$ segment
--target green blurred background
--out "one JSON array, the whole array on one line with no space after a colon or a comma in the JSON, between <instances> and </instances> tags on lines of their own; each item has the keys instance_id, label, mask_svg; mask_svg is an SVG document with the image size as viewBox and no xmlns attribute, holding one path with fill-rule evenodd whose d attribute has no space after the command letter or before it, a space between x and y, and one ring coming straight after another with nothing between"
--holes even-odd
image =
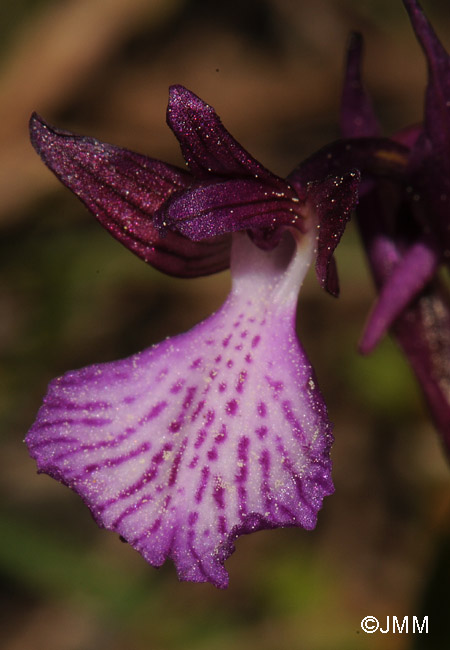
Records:
<instances>
[{"instance_id":1,"label":"green blurred background","mask_svg":"<svg viewBox=\"0 0 450 650\"><path fill-rule=\"evenodd\" d=\"M181 165L177 142L164 123L168 85L181 82L216 107L226 126L257 158L283 176L303 158L338 135L337 122L345 43L350 29L362 30L366 39L365 77L388 133L421 118L426 69L400 0L85 0L22 0L2 3L0 10L0 354L1 502L0 521L0 648L7 650L275 650L431 649L447 647L450 578L450 475L413 378L394 344L386 339L369 359L358 358L355 347L373 296L372 284L352 224L337 252L343 294L338 301L324 294L310 275L300 298L299 332L317 372L335 428L334 471L336 494L326 500L316 531L291 530L268 531L241 538L227 565L231 579L228 591L178 582L171 564L156 571L115 535L98 529L78 497L46 476L38 476L22 441L33 420L49 379L69 369L125 356L197 323L220 305L229 287L228 274L188 281L169 279L141 262L112 239L46 169L28 144L27 121L33 109L58 126L102 139ZM359 620L369 614L385 620L386 615L430 616L430 635L362 633ZM446 45L450 48L450 13L448 0L424 0L423 4Z\"/></svg>"}]
</instances>

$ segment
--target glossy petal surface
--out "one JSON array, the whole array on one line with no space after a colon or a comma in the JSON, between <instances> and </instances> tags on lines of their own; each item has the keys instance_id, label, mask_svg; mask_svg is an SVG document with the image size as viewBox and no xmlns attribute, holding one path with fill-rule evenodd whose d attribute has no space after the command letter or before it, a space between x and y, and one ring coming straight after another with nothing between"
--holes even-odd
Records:
<instances>
[{"instance_id":1,"label":"glossy petal surface","mask_svg":"<svg viewBox=\"0 0 450 650\"><path fill-rule=\"evenodd\" d=\"M317 156L317 160L309 161L295 169L288 177L305 203L305 212L311 221L317 228L317 245L316 272L320 285L336 297L339 293L339 285L335 262L333 255L351 215L351 211L356 207L358 200L358 190L360 175L358 171L351 171L340 176L328 176L325 180L316 182L314 178L321 178L320 172L328 171L327 166L331 167L332 154L328 151L324 151Z\"/></svg>"},{"instance_id":2,"label":"glossy petal surface","mask_svg":"<svg viewBox=\"0 0 450 650\"><path fill-rule=\"evenodd\" d=\"M269 228L278 228L286 225L295 226L302 230L303 222L299 210L299 199L293 190L284 182L280 180L279 187L275 189L254 179L235 179L226 181L199 185L170 199L157 216L157 223L170 229L174 229L196 242L225 233L241 231L249 229L256 232Z\"/></svg>"},{"instance_id":3,"label":"glossy petal surface","mask_svg":"<svg viewBox=\"0 0 450 650\"><path fill-rule=\"evenodd\" d=\"M95 366L68 373L52 382L37 419L26 440L31 454L37 461L39 471L46 472L77 491L91 509L98 523L119 533L153 565L160 566L168 556L174 560L180 578L225 587L229 578L223 565L239 535L277 526L301 526L313 529L323 497L333 491L329 453L332 438L326 410L313 373L295 334L295 315L298 289L313 256L314 238L303 238L299 246L287 232L281 244L271 253L261 251L243 234L235 235L232 260L233 288L227 301L218 312L186 334L175 337L123 361Z\"/></svg>"},{"instance_id":4,"label":"glossy petal surface","mask_svg":"<svg viewBox=\"0 0 450 650\"><path fill-rule=\"evenodd\" d=\"M196 178L209 178L213 175L218 176L230 176L255 177L267 183L272 183L277 186L280 179L268 170L251 156L231 135L224 126L214 109L189 90L178 84L170 88L167 122L179 141L183 155L188 164L191 171Z\"/></svg>"},{"instance_id":5,"label":"glossy petal surface","mask_svg":"<svg viewBox=\"0 0 450 650\"><path fill-rule=\"evenodd\" d=\"M357 172L351 172L341 177L331 177L321 182L313 184L309 188L307 198L307 205L312 206L319 229L317 245L316 272L319 281L322 287L327 289L334 296L339 295L339 285L335 262L333 255L345 229L347 223L351 216L351 212L358 202L358 188L361 175Z\"/></svg>"},{"instance_id":6,"label":"glossy petal surface","mask_svg":"<svg viewBox=\"0 0 450 650\"><path fill-rule=\"evenodd\" d=\"M176 232L167 232L163 238L153 222L154 213L170 195L187 187L191 181L190 175L180 169L136 153L86 137L79 136L47 126L38 116L34 115L30 123L31 137L33 145L43 160L62 182L77 195L105 228L117 239L133 252L156 268L171 275L193 277L213 273L229 267L230 237L214 238L206 242L195 243Z\"/></svg>"}]
</instances>

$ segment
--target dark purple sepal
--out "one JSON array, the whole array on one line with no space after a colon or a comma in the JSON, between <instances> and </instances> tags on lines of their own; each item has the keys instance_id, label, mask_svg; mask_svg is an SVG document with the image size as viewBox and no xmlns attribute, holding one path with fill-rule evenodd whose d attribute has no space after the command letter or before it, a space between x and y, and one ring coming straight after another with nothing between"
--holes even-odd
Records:
<instances>
[{"instance_id":1,"label":"dark purple sepal","mask_svg":"<svg viewBox=\"0 0 450 650\"><path fill-rule=\"evenodd\" d=\"M363 51L363 39L360 33L351 33L347 54L346 68L342 95L340 120L341 132L344 137L364 137L380 135L381 131L371 100L364 87L361 76L361 62Z\"/></svg>"},{"instance_id":2,"label":"dark purple sepal","mask_svg":"<svg viewBox=\"0 0 450 650\"><path fill-rule=\"evenodd\" d=\"M196 184L186 191L174 194L162 207L156 216L156 225L162 229L175 230L192 240L197 241L231 232L243 231L248 229L256 233L274 227L278 228L286 225L295 226L301 230L304 222L299 211L300 203L296 194L288 184L279 179L278 187L274 187L255 179L240 178L230 180Z\"/></svg>"},{"instance_id":3,"label":"dark purple sepal","mask_svg":"<svg viewBox=\"0 0 450 650\"><path fill-rule=\"evenodd\" d=\"M169 232L162 238L153 221L154 214L172 193L182 190L191 183L190 175L175 167L121 148L50 127L34 113L30 122L31 142L44 162L66 186L74 192L107 230L131 251L156 268L171 275L186 277L194 277L217 272L229 266L230 237L226 236L199 243L193 242L178 233Z\"/></svg>"},{"instance_id":4,"label":"dark purple sepal","mask_svg":"<svg viewBox=\"0 0 450 650\"><path fill-rule=\"evenodd\" d=\"M218 176L242 176L258 178L262 181L278 186L279 179L251 156L231 135L223 125L215 110L193 93L180 85L170 86L167 114L167 122L179 141L183 156L187 162L190 169L196 178L209 178L213 175Z\"/></svg>"},{"instance_id":5,"label":"dark purple sepal","mask_svg":"<svg viewBox=\"0 0 450 650\"><path fill-rule=\"evenodd\" d=\"M428 83L426 99L424 129L433 146L433 155L441 157L446 167L446 172L450 174L450 57L440 42L433 29L416 0L402 0L409 15L414 30L427 59L428 69Z\"/></svg>"},{"instance_id":6,"label":"dark purple sepal","mask_svg":"<svg viewBox=\"0 0 450 650\"><path fill-rule=\"evenodd\" d=\"M415 372L448 457L450 457L450 333L450 297L447 289L435 278L414 304L409 307L396 322L393 328L394 334L409 360Z\"/></svg>"},{"instance_id":7,"label":"dark purple sepal","mask_svg":"<svg viewBox=\"0 0 450 650\"><path fill-rule=\"evenodd\" d=\"M426 205L426 227L431 229L439 239L442 253L444 259L450 255L450 232L448 228L450 209L450 57L440 42L418 3L414 0L404 0L404 4L409 15L414 30L426 57L428 68L428 82L426 94L423 136L417 140L411 154L411 170L414 184L419 195L424 198Z\"/></svg>"},{"instance_id":8,"label":"dark purple sepal","mask_svg":"<svg viewBox=\"0 0 450 650\"><path fill-rule=\"evenodd\" d=\"M361 175L356 170L339 177L330 177L323 181L310 184L307 190L306 200L308 208L313 212L312 216L318 228L316 264L316 272L320 285L334 296L339 296L339 285L335 262L333 256L335 250L340 240L353 209L358 201L358 187Z\"/></svg>"}]
</instances>

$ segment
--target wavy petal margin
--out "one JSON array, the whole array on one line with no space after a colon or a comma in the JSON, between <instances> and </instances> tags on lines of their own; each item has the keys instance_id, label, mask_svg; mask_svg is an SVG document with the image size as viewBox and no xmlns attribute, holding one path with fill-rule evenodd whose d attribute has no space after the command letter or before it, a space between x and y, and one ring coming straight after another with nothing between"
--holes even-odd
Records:
<instances>
[{"instance_id":1,"label":"wavy petal margin","mask_svg":"<svg viewBox=\"0 0 450 650\"><path fill-rule=\"evenodd\" d=\"M268 528L291 526L314 528L323 497L333 492L330 455L332 434L325 407L313 371L295 334L295 316L298 290L314 254L315 239L303 236L298 242L287 232L278 247L269 253L259 250L245 234L235 234L232 255L233 288L228 299L218 312L190 331L122 361L93 366L68 373L53 381L26 441L40 472L45 472L72 488L84 499L100 526L116 531L154 566L160 566L169 557L174 561L180 579L226 587L229 579L224 564L240 535Z\"/></svg>"}]
</instances>

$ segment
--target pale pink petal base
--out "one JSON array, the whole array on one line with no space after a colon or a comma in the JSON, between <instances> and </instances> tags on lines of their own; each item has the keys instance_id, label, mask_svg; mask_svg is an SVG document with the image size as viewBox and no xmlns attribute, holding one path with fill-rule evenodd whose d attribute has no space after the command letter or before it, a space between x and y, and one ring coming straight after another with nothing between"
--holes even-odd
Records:
<instances>
[{"instance_id":1,"label":"pale pink petal base","mask_svg":"<svg viewBox=\"0 0 450 650\"><path fill-rule=\"evenodd\" d=\"M330 457L331 429L315 377L295 334L295 314L298 290L313 255L314 242L304 237L299 245L288 232L283 242L270 254L257 249L245 234L234 234L232 261L233 288L222 309L192 330L122 361L93 366L65 374L50 384L47 396L26 441L41 473L45 472L71 487L86 501L99 525L118 532L154 566L160 566L168 556L174 560L180 579L227 587L228 575L223 565L234 549L234 541L241 534L279 526L314 528L323 497L333 492Z\"/></svg>"}]
</instances>

